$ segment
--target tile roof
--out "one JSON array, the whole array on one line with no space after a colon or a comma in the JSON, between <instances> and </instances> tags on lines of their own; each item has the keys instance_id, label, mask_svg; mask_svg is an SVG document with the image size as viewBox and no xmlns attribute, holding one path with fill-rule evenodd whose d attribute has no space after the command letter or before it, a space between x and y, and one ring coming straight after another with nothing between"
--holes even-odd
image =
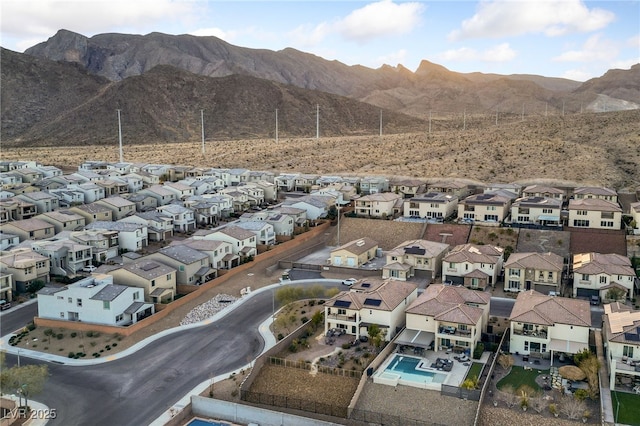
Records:
<instances>
[{"instance_id":1,"label":"tile roof","mask_svg":"<svg viewBox=\"0 0 640 426\"><path fill-rule=\"evenodd\" d=\"M501 256L503 255L503 249L499 247L488 245L463 244L455 247L444 257L443 261L460 263L458 262L483 263L496 264Z\"/></svg>"},{"instance_id":2,"label":"tile roof","mask_svg":"<svg viewBox=\"0 0 640 426\"><path fill-rule=\"evenodd\" d=\"M102 199L97 202L101 203L105 203L116 207L135 206L136 205L132 202L124 198L117 196L113 197L110 197Z\"/></svg>"},{"instance_id":3,"label":"tile roof","mask_svg":"<svg viewBox=\"0 0 640 426\"><path fill-rule=\"evenodd\" d=\"M461 286L447 286L440 284L432 284L413 302L409 306L405 312L412 314L435 317L435 319L462 324L475 325L483 314L483 309L469 304L486 305L490 303L490 294L484 292L471 290Z\"/></svg>"},{"instance_id":4,"label":"tile roof","mask_svg":"<svg viewBox=\"0 0 640 426\"><path fill-rule=\"evenodd\" d=\"M574 273L593 275L604 274L613 275L636 276L631 264L630 258L617 254L585 253L580 253L573 256L573 269Z\"/></svg>"},{"instance_id":5,"label":"tile roof","mask_svg":"<svg viewBox=\"0 0 640 426\"><path fill-rule=\"evenodd\" d=\"M578 187L574 189L573 194L595 195L612 196L617 196L617 192L612 189L604 187Z\"/></svg>"},{"instance_id":6,"label":"tile roof","mask_svg":"<svg viewBox=\"0 0 640 426\"><path fill-rule=\"evenodd\" d=\"M601 199L593 198L588 198L584 199L573 199L569 201L568 210L584 210L597 211L618 212L622 212L621 207L616 203L609 201Z\"/></svg>"},{"instance_id":7,"label":"tile roof","mask_svg":"<svg viewBox=\"0 0 640 426\"><path fill-rule=\"evenodd\" d=\"M562 201L558 199L544 197L538 196L521 197L513 202L512 207L520 207L518 206L527 207L548 207L553 208L560 209L562 205Z\"/></svg>"},{"instance_id":8,"label":"tile roof","mask_svg":"<svg viewBox=\"0 0 640 426\"><path fill-rule=\"evenodd\" d=\"M612 342L625 343L634 345L638 345L640 341L640 311L634 310L630 307L618 302L604 305L604 323L607 339Z\"/></svg>"},{"instance_id":9,"label":"tile roof","mask_svg":"<svg viewBox=\"0 0 640 426\"><path fill-rule=\"evenodd\" d=\"M207 255L188 246L183 245L181 246L170 246L164 247L157 252L184 264L191 264L200 261L204 259L208 259Z\"/></svg>"},{"instance_id":10,"label":"tile roof","mask_svg":"<svg viewBox=\"0 0 640 426\"><path fill-rule=\"evenodd\" d=\"M445 203L458 201L458 196L439 192L427 192L429 193L419 195L407 200L407 199L403 200L406 202L408 201L413 202L422 202Z\"/></svg>"},{"instance_id":11,"label":"tile roof","mask_svg":"<svg viewBox=\"0 0 640 426\"><path fill-rule=\"evenodd\" d=\"M375 247L376 249L379 243L368 237L364 237L360 239L354 240L332 250L331 249L331 253L341 250L345 250L356 255L359 255L366 252Z\"/></svg>"},{"instance_id":12,"label":"tile roof","mask_svg":"<svg viewBox=\"0 0 640 426\"><path fill-rule=\"evenodd\" d=\"M222 233L238 240L243 240L248 239L255 236L253 232L240 228L237 226L228 226L216 231Z\"/></svg>"},{"instance_id":13,"label":"tile roof","mask_svg":"<svg viewBox=\"0 0 640 426\"><path fill-rule=\"evenodd\" d=\"M358 201L383 202L394 202L394 203L398 200L403 198L398 194L387 192L381 193L376 193L363 196L358 199Z\"/></svg>"},{"instance_id":14,"label":"tile roof","mask_svg":"<svg viewBox=\"0 0 640 426\"><path fill-rule=\"evenodd\" d=\"M591 327L591 315L589 302L586 300L547 296L532 290L519 293L513 308L509 320L513 321L552 326L557 323L587 327Z\"/></svg>"},{"instance_id":15,"label":"tile roof","mask_svg":"<svg viewBox=\"0 0 640 426\"><path fill-rule=\"evenodd\" d=\"M397 246L387 253L387 255L396 256L398 257L406 255L421 256L419 257L431 258L436 257L450 248L448 244L420 239L416 240L409 240L404 242Z\"/></svg>"},{"instance_id":16,"label":"tile roof","mask_svg":"<svg viewBox=\"0 0 640 426\"><path fill-rule=\"evenodd\" d=\"M402 281L373 279L367 279L366 281L371 284L371 289L368 290L364 289L356 291L358 285L354 285L349 291L344 291L338 294L325 303L328 306L334 306L335 302L340 300L350 302L352 306L348 309L360 309L364 308L381 311L393 311L406 298L418 288L415 284ZM380 301L378 306L371 304L370 301ZM361 280L358 284L362 284Z\"/></svg>"},{"instance_id":17,"label":"tile roof","mask_svg":"<svg viewBox=\"0 0 640 426\"><path fill-rule=\"evenodd\" d=\"M124 265L122 269L126 270L132 273L149 280L166 275L167 275L176 271L176 269L154 260L142 259Z\"/></svg>"},{"instance_id":18,"label":"tile roof","mask_svg":"<svg viewBox=\"0 0 640 426\"><path fill-rule=\"evenodd\" d=\"M505 269L510 268L531 269L547 271L562 271L564 266L564 258L552 252L544 253L528 253L512 253L504 265Z\"/></svg>"},{"instance_id":19,"label":"tile roof","mask_svg":"<svg viewBox=\"0 0 640 426\"><path fill-rule=\"evenodd\" d=\"M543 193L556 194L560 194L564 195L565 193L563 190L556 188L540 185L532 185L524 188L523 193Z\"/></svg>"}]
</instances>

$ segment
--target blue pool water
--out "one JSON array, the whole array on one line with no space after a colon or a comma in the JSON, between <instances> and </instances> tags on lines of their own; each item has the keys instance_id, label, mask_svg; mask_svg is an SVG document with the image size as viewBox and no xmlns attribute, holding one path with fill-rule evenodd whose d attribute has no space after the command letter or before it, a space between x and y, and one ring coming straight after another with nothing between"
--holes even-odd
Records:
<instances>
[{"instance_id":1,"label":"blue pool water","mask_svg":"<svg viewBox=\"0 0 640 426\"><path fill-rule=\"evenodd\" d=\"M203 420L199 419L194 419L189 422L187 426L229 426L229 423L224 422L208 421Z\"/></svg>"},{"instance_id":2,"label":"blue pool water","mask_svg":"<svg viewBox=\"0 0 640 426\"><path fill-rule=\"evenodd\" d=\"M400 375L402 380L411 381L421 383L443 383L447 375L416 369L421 360L418 358L407 356L400 356L397 353L385 369L386 372L391 372Z\"/></svg>"}]
</instances>

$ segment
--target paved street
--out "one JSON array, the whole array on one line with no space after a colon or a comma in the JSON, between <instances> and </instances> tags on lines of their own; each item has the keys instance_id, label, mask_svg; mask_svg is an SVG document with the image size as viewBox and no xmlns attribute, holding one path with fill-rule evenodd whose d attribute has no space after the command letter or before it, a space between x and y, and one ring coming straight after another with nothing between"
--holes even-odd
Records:
<instances>
[{"instance_id":1,"label":"paved street","mask_svg":"<svg viewBox=\"0 0 640 426\"><path fill-rule=\"evenodd\" d=\"M4 311L0 314L0 335L3 336L13 332L20 328L24 327L28 323L32 321L37 314L37 303L35 301L27 304L23 304L14 306L8 310Z\"/></svg>"}]
</instances>

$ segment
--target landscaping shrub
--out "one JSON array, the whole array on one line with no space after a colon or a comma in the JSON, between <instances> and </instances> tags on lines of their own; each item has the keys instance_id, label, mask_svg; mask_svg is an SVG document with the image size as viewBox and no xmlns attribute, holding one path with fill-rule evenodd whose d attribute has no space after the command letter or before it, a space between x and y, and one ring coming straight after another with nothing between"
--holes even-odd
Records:
<instances>
[{"instance_id":1,"label":"landscaping shrub","mask_svg":"<svg viewBox=\"0 0 640 426\"><path fill-rule=\"evenodd\" d=\"M69 352L68 355L69 358L75 358L75 353L73 352Z\"/></svg>"},{"instance_id":2,"label":"landscaping shrub","mask_svg":"<svg viewBox=\"0 0 640 426\"><path fill-rule=\"evenodd\" d=\"M587 390L583 389L577 389L574 394L574 397L579 400L582 401L584 401L588 396L589 398L589 393Z\"/></svg>"},{"instance_id":3,"label":"landscaping shrub","mask_svg":"<svg viewBox=\"0 0 640 426\"><path fill-rule=\"evenodd\" d=\"M301 318L301 323L303 324L307 322L308 320L309 319L305 316Z\"/></svg>"},{"instance_id":4,"label":"landscaping shrub","mask_svg":"<svg viewBox=\"0 0 640 426\"><path fill-rule=\"evenodd\" d=\"M32 322L30 322L26 327L28 331L32 331L36 329L36 325Z\"/></svg>"},{"instance_id":5,"label":"landscaping shrub","mask_svg":"<svg viewBox=\"0 0 640 426\"><path fill-rule=\"evenodd\" d=\"M281 333L280 332L277 336L278 341L279 340L282 340L284 337L285 336Z\"/></svg>"},{"instance_id":6,"label":"landscaping shrub","mask_svg":"<svg viewBox=\"0 0 640 426\"><path fill-rule=\"evenodd\" d=\"M479 342L476 346L475 350L474 348L473 357L475 359L480 359L484 351L484 344L481 342Z\"/></svg>"},{"instance_id":7,"label":"landscaping shrub","mask_svg":"<svg viewBox=\"0 0 640 426\"><path fill-rule=\"evenodd\" d=\"M58 333L56 337L57 337L58 340L62 340L64 338L64 334L62 333Z\"/></svg>"},{"instance_id":8,"label":"landscaping shrub","mask_svg":"<svg viewBox=\"0 0 640 426\"><path fill-rule=\"evenodd\" d=\"M346 349L345 350L350 348L351 347L350 343L345 343L341 345L342 349Z\"/></svg>"},{"instance_id":9,"label":"landscaping shrub","mask_svg":"<svg viewBox=\"0 0 640 426\"><path fill-rule=\"evenodd\" d=\"M42 333L46 336L53 336L55 334L53 330L49 328L49 329L44 330L44 333Z\"/></svg>"},{"instance_id":10,"label":"landscaping shrub","mask_svg":"<svg viewBox=\"0 0 640 426\"><path fill-rule=\"evenodd\" d=\"M71 332L70 335L73 339L74 338L77 336L77 333L75 332Z\"/></svg>"}]
</instances>

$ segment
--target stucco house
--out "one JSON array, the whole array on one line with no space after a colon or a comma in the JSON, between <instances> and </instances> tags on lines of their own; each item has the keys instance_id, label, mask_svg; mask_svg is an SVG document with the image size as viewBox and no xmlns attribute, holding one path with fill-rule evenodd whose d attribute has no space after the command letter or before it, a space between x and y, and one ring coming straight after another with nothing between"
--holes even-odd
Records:
<instances>
[{"instance_id":1,"label":"stucco house","mask_svg":"<svg viewBox=\"0 0 640 426\"><path fill-rule=\"evenodd\" d=\"M32 240L36 240L50 238L55 235L55 230L54 225L41 219L35 217L29 219L13 221L2 225L2 232L17 235L21 241Z\"/></svg>"},{"instance_id":2,"label":"stucco house","mask_svg":"<svg viewBox=\"0 0 640 426\"><path fill-rule=\"evenodd\" d=\"M432 284L427 287L423 293L406 308L406 328L396 340L396 344L403 344L431 349L438 351L452 350L456 352L463 352L469 355L473 352L488 324L491 294L472 290L457 286L448 286L440 284Z\"/></svg>"},{"instance_id":3,"label":"stucco house","mask_svg":"<svg viewBox=\"0 0 640 426\"><path fill-rule=\"evenodd\" d=\"M332 266L359 268L376 257L376 253L378 248L378 243L370 238L364 237L365 238L358 239L331 250L330 257L330 262Z\"/></svg>"},{"instance_id":4,"label":"stucco house","mask_svg":"<svg viewBox=\"0 0 640 426\"><path fill-rule=\"evenodd\" d=\"M71 232L68 237L73 241L92 247L93 262L103 263L119 255L119 236L117 231L99 230L82 230L84 231Z\"/></svg>"},{"instance_id":5,"label":"stucco house","mask_svg":"<svg viewBox=\"0 0 640 426\"><path fill-rule=\"evenodd\" d=\"M419 239L406 241L386 253L386 263L383 268L382 277L400 280L405 280L414 276L428 276L431 280L437 277L441 274L442 259L449 249L449 244L440 243L426 240Z\"/></svg>"},{"instance_id":6,"label":"stucco house","mask_svg":"<svg viewBox=\"0 0 640 426\"><path fill-rule=\"evenodd\" d=\"M520 198L513 202L511 209L511 223L527 225L531 224L543 226L552 226L556 227L562 225L561 217L562 203L559 199L534 196Z\"/></svg>"},{"instance_id":7,"label":"stucco house","mask_svg":"<svg viewBox=\"0 0 640 426\"><path fill-rule=\"evenodd\" d=\"M3 274L12 274L13 280L16 290L20 293L25 292L28 285L36 281L49 282L50 274L50 262L49 258L33 251L29 248L17 248L3 253L0 257L0 271Z\"/></svg>"},{"instance_id":8,"label":"stucco house","mask_svg":"<svg viewBox=\"0 0 640 426\"><path fill-rule=\"evenodd\" d=\"M180 200L176 193L161 185L153 185L138 192L138 194L142 194L150 196L157 199L158 206L162 206L167 205L171 203L176 200Z\"/></svg>"},{"instance_id":9,"label":"stucco house","mask_svg":"<svg viewBox=\"0 0 640 426\"><path fill-rule=\"evenodd\" d=\"M97 220L108 221L113 221L113 213L111 209L103 205L95 203L91 203L89 204L85 204L69 208L69 211L84 217L85 225Z\"/></svg>"},{"instance_id":10,"label":"stucco house","mask_svg":"<svg viewBox=\"0 0 640 426\"><path fill-rule=\"evenodd\" d=\"M273 225L265 221L259 221L239 221L235 226L246 230L254 233L256 237L256 244L261 245L266 245L268 246L276 244L276 236Z\"/></svg>"},{"instance_id":11,"label":"stucco house","mask_svg":"<svg viewBox=\"0 0 640 426\"><path fill-rule=\"evenodd\" d=\"M95 202L108 208L112 211L112 216L113 220L119 220L125 217L136 213L136 204L120 196L113 197L105 198Z\"/></svg>"},{"instance_id":12,"label":"stucco house","mask_svg":"<svg viewBox=\"0 0 640 426\"><path fill-rule=\"evenodd\" d=\"M443 193L447 194L454 195L459 199L463 199L471 194L471 189L468 184L462 182L456 181L438 181L427 184L427 192L432 192Z\"/></svg>"},{"instance_id":13,"label":"stucco house","mask_svg":"<svg viewBox=\"0 0 640 426\"><path fill-rule=\"evenodd\" d=\"M566 193L564 190L556 188L543 185L531 185L524 188L522 192L523 197L539 197L556 199L562 201L566 201Z\"/></svg>"},{"instance_id":14,"label":"stucco house","mask_svg":"<svg viewBox=\"0 0 640 426\"><path fill-rule=\"evenodd\" d=\"M55 241L39 241L31 243L32 250L50 258L50 270L52 274L63 276L75 275L79 272L81 272L83 267L91 265L93 260L92 251L92 247L72 240L59 240Z\"/></svg>"},{"instance_id":15,"label":"stucco house","mask_svg":"<svg viewBox=\"0 0 640 426\"><path fill-rule=\"evenodd\" d=\"M257 254L257 240L255 234L252 232L232 225L213 230L199 230L194 233L193 238L196 239L203 239L225 241L231 244L232 248L232 254L237 255L242 261ZM228 259L233 259L230 255Z\"/></svg>"},{"instance_id":16,"label":"stucco house","mask_svg":"<svg viewBox=\"0 0 640 426\"><path fill-rule=\"evenodd\" d=\"M331 206L335 206L337 200L333 197L322 195L308 195L298 198L289 198L284 201L284 205L305 210L307 219L311 220L315 220L326 216Z\"/></svg>"},{"instance_id":17,"label":"stucco house","mask_svg":"<svg viewBox=\"0 0 640 426\"><path fill-rule=\"evenodd\" d=\"M556 297L544 295L533 290L519 293L509 318L510 324L510 352L525 355L531 355L551 359L552 365L554 356L563 353L571 356L584 349L589 348L589 331L591 327L591 315L589 302L585 300Z\"/></svg>"},{"instance_id":18,"label":"stucco house","mask_svg":"<svg viewBox=\"0 0 640 426\"><path fill-rule=\"evenodd\" d=\"M591 198L600 199L611 202L616 203L618 202L618 196L616 191L612 189L604 187L578 187L573 190L573 195L574 199L586 199Z\"/></svg>"},{"instance_id":19,"label":"stucco house","mask_svg":"<svg viewBox=\"0 0 640 426\"><path fill-rule=\"evenodd\" d=\"M143 257L120 267L111 270L107 273L113 276L116 282L131 287L137 287L143 289L143 297L145 301L153 303L167 303L173 300L176 294L176 283L177 272L176 268L159 261L154 260L147 257Z\"/></svg>"},{"instance_id":20,"label":"stucco house","mask_svg":"<svg viewBox=\"0 0 640 426\"><path fill-rule=\"evenodd\" d=\"M484 289L488 286L495 286L497 279L502 267L504 250L503 248L490 245L463 244L456 246L448 253L443 257L442 276L443 282L449 282L474 289Z\"/></svg>"},{"instance_id":21,"label":"stucco house","mask_svg":"<svg viewBox=\"0 0 640 426\"><path fill-rule=\"evenodd\" d=\"M210 259L211 266L215 269L229 269L239 263L239 256L233 254L231 243L225 241L215 240L206 240L204 239L196 240L192 238L181 240L175 240L169 245L176 246L185 245L208 255Z\"/></svg>"},{"instance_id":22,"label":"stucco house","mask_svg":"<svg viewBox=\"0 0 640 426\"><path fill-rule=\"evenodd\" d=\"M569 201L569 213L568 226L580 228L605 229L617 230L621 229L622 210L618 203L596 198L585 198L581 199L573 199Z\"/></svg>"},{"instance_id":23,"label":"stucco house","mask_svg":"<svg viewBox=\"0 0 640 426\"><path fill-rule=\"evenodd\" d=\"M193 231L196 227L195 216L192 209L175 204L170 204L168 205L160 206L156 209L159 213L171 219L174 227L174 232L178 232L185 233Z\"/></svg>"},{"instance_id":24,"label":"stucco house","mask_svg":"<svg viewBox=\"0 0 640 426\"><path fill-rule=\"evenodd\" d=\"M512 200L510 198L495 194L484 193L472 195L458 202L458 219L482 224L498 226L508 215Z\"/></svg>"},{"instance_id":25,"label":"stucco house","mask_svg":"<svg viewBox=\"0 0 640 426\"><path fill-rule=\"evenodd\" d=\"M211 267L210 259L208 255L185 245L165 247L154 253L147 256L148 259L152 259L172 267L176 269L176 283L184 285L201 285L216 277L217 271Z\"/></svg>"},{"instance_id":26,"label":"stucco house","mask_svg":"<svg viewBox=\"0 0 640 426\"><path fill-rule=\"evenodd\" d=\"M40 191L37 191L20 194L15 196L16 199L19 199L35 205L38 213L40 214L56 210L59 208L59 202L58 198L53 195L46 192Z\"/></svg>"},{"instance_id":27,"label":"stucco house","mask_svg":"<svg viewBox=\"0 0 640 426\"><path fill-rule=\"evenodd\" d=\"M411 198L416 196L421 193L424 193L426 189L426 184L423 180L417 179L403 179L398 178L390 180L390 192L392 192L400 195L404 198Z\"/></svg>"},{"instance_id":28,"label":"stucco house","mask_svg":"<svg viewBox=\"0 0 640 426\"><path fill-rule=\"evenodd\" d=\"M63 287L46 287L37 292L38 310L38 315L43 318L72 321L80 321L87 323L121 326L132 324L154 313L154 305L143 301L140 289L131 287L113 284L113 277L106 275L96 275Z\"/></svg>"},{"instance_id":29,"label":"stucco house","mask_svg":"<svg viewBox=\"0 0 640 426\"><path fill-rule=\"evenodd\" d=\"M366 195L376 194L389 191L389 179L385 177L381 176L367 176L360 179L359 184L361 194Z\"/></svg>"},{"instance_id":30,"label":"stucco house","mask_svg":"<svg viewBox=\"0 0 640 426\"><path fill-rule=\"evenodd\" d=\"M85 225L85 217L69 210L59 210L51 212L45 213L37 216L40 219L53 225L56 233L64 231L75 231L83 229Z\"/></svg>"},{"instance_id":31,"label":"stucco house","mask_svg":"<svg viewBox=\"0 0 640 426\"><path fill-rule=\"evenodd\" d=\"M561 284L562 274L564 267L564 259L560 256L551 252L544 253L528 252L519 252L517 253L512 253L504 264L505 276L504 291L509 292L517 292L529 290L534 290L546 295L551 291L558 292Z\"/></svg>"},{"instance_id":32,"label":"stucco house","mask_svg":"<svg viewBox=\"0 0 640 426\"><path fill-rule=\"evenodd\" d=\"M431 219L445 219L454 215L457 211L458 199L456 195L441 193L432 192L423 194L404 201L404 217L417 217Z\"/></svg>"},{"instance_id":33,"label":"stucco house","mask_svg":"<svg viewBox=\"0 0 640 426\"><path fill-rule=\"evenodd\" d=\"M599 296L600 300L613 299L613 294L617 293L623 299L634 297L634 284L636 276L629 258L618 254L604 254L591 252L574 254L572 263L573 279L573 297L584 297Z\"/></svg>"},{"instance_id":34,"label":"stucco house","mask_svg":"<svg viewBox=\"0 0 640 426\"><path fill-rule=\"evenodd\" d=\"M325 336L329 330L334 328L344 330L346 334L353 335L356 339L362 336L368 336L368 329L371 324L376 324L381 330L381 335L385 341L390 341L404 325L406 320L404 310L417 298L417 286L411 283L399 281L374 279L360 280L351 287L349 291L343 291L327 301L324 305L325 313Z\"/></svg>"},{"instance_id":35,"label":"stucco house","mask_svg":"<svg viewBox=\"0 0 640 426\"><path fill-rule=\"evenodd\" d=\"M118 232L118 240L120 249L137 252L148 246L148 231L147 226L143 224L124 222L115 222L95 221L84 228L88 230L93 230L114 231Z\"/></svg>"},{"instance_id":36,"label":"stucco house","mask_svg":"<svg viewBox=\"0 0 640 426\"><path fill-rule=\"evenodd\" d=\"M395 211L400 212L403 208L403 200L401 196L397 194L388 192L382 193L375 193L363 196L354 200L354 211L357 215L378 218L390 218L395 216Z\"/></svg>"},{"instance_id":37,"label":"stucco house","mask_svg":"<svg viewBox=\"0 0 640 426\"><path fill-rule=\"evenodd\" d=\"M148 212L138 213L120 220L124 222L138 223L147 226L147 230L149 241L166 241L171 239L174 234L174 225L172 217L156 211L152 211Z\"/></svg>"},{"instance_id":38,"label":"stucco house","mask_svg":"<svg viewBox=\"0 0 640 426\"><path fill-rule=\"evenodd\" d=\"M603 338L605 342L606 358L609 374L609 386L611 390L627 390L640 380L640 311L619 302L613 303L604 305L604 313Z\"/></svg>"}]
</instances>

